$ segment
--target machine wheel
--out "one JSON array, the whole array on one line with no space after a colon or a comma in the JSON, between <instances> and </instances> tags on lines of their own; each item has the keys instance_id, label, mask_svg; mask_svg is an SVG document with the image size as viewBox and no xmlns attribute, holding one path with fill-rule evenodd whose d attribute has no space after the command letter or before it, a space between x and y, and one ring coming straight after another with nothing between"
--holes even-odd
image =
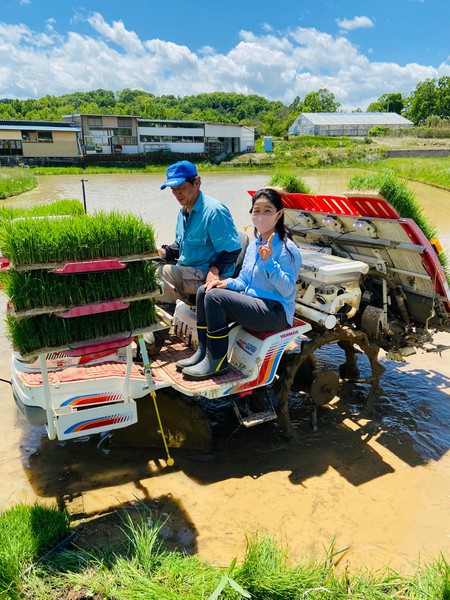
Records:
<instances>
[{"instance_id":1,"label":"machine wheel","mask_svg":"<svg viewBox=\"0 0 450 600\"><path fill-rule=\"evenodd\" d=\"M364 310L361 319L361 330L365 332L370 339L380 340L382 337L383 310L380 308L372 306L367 306Z\"/></svg>"},{"instance_id":2,"label":"machine wheel","mask_svg":"<svg viewBox=\"0 0 450 600\"><path fill-rule=\"evenodd\" d=\"M339 384L340 382L338 376L332 371L323 371L317 374L311 385L309 393L314 403L320 406L324 405L331 401L337 394L339 389Z\"/></svg>"}]
</instances>

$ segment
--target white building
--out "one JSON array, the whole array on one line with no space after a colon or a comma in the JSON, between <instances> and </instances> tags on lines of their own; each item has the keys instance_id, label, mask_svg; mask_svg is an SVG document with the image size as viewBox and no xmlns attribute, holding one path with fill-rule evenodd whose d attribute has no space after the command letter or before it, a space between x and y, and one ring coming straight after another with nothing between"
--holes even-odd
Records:
<instances>
[{"instance_id":1,"label":"white building","mask_svg":"<svg viewBox=\"0 0 450 600\"><path fill-rule=\"evenodd\" d=\"M392 129L396 129L408 127L412 127L413 123L407 119L393 112L384 113L378 112L356 112L352 113L335 112L331 113L303 113L298 116L288 130L288 134L293 135L311 135L334 136L365 136L373 127L388 127Z\"/></svg>"},{"instance_id":2,"label":"white building","mask_svg":"<svg viewBox=\"0 0 450 600\"><path fill-rule=\"evenodd\" d=\"M211 123L198 121L161 120L142 118L137 118L139 152L146 153L166 151L176 153L201 153L217 155L223 153L236 153L254 151L255 140L253 127L230 124Z\"/></svg>"}]
</instances>

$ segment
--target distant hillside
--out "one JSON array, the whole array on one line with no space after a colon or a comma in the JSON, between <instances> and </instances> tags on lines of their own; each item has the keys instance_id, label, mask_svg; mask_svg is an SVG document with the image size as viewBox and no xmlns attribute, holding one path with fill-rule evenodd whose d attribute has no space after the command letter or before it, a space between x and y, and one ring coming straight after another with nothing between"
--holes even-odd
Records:
<instances>
[{"instance_id":1,"label":"distant hillside","mask_svg":"<svg viewBox=\"0 0 450 600\"><path fill-rule=\"evenodd\" d=\"M260 96L218 92L200 94L196 96L177 97L172 95L157 96L141 90L124 89L119 92L99 89L88 92L77 92L60 96L45 96L39 99L18 100L5 98L0 100L0 119L49 120L61 120L62 116L73 113L133 115L152 119L177 120L189 120L231 123L256 127L258 132L266 135L283 136L299 112L298 104L289 107L278 101L270 101Z\"/></svg>"}]
</instances>

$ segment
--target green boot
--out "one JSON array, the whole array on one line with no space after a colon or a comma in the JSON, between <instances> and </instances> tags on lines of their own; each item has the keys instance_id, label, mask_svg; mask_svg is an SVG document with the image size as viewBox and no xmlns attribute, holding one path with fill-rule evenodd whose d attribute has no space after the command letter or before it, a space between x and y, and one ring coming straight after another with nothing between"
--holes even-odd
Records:
<instances>
[{"instance_id":1,"label":"green boot","mask_svg":"<svg viewBox=\"0 0 450 600\"><path fill-rule=\"evenodd\" d=\"M191 367L197 364L203 360L205 356L206 352L206 345L207 325L197 325L198 347L195 353L190 357L177 361L176 366L177 370L181 370L186 367Z\"/></svg>"},{"instance_id":2,"label":"green boot","mask_svg":"<svg viewBox=\"0 0 450 600\"><path fill-rule=\"evenodd\" d=\"M222 329L212 332L207 331L206 346L206 354L202 361L193 366L184 368L182 372L187 378L198 379L204 379L209 377L223 374L228 371L228 362L227 358L228 348L228 326Z\"/></svg>"}]
</instances>

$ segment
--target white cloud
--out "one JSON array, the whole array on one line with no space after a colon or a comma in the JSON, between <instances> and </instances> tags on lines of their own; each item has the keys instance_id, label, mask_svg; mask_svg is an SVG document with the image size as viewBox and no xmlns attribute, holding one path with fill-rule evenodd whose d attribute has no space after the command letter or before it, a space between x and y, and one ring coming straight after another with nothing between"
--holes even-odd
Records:
<instances>
[{"instance_id":1,"label":"white cloud","mask_svg":"<svg viewBox=\"0 0 450 600\"><path fill-rule=\"evenodd\" d=\"M122 21L107 23L98 12L86 19L93 29L92 35L82 35L76 32L76 23L72 24L72 31L64 35L55 31L56 23L48 21L45 32L34 32L24 25L0 24L0 88L2 97L17 98L40 97L48 94L55 95L101 88L117 91L128 87L147 91L156 95L169 94L184 96L203 92L224 91L254 94L289 103L298 95L302 98L309 92L326 87L345 108L365 108L384 93L392 91L409 95L420 81L449 74L450 66L446 62L436 68L414 63L403 65L385 62L372 62L343 35L334 36L312 28L298 27L284 33L267 29L261 34L241 30L239 42L226 53L219 53L209 46L196 52L185 46L159 39L140 39L135 32L127 30Z\"/></svg>"},{"instance_id":2,"label":"white cloud","mask_svg":"<svg viewBox=\"0 0 450 600\"><path fill-rule=\"evenodd\" d=\"M365 16L356 16L352 19L336 19L336 23L337 23L341 30L350 31L356 29L365 28L369 28L374 27L374 23L369 17Z\"/></svg>"},{"instance_id":3,"label":"white cloud","mask_svg":"<svg viewBox=\"0 0 450 600\"><path fill-rule=\"evenodd\" d=\"M139 53L143 51L143 46L136 33L127 31L122 21L113 21L113 25L110 26L106 23L101 14L95 13L87 19L88 23L107 40L111 41L122 47L126 51Z\"/></svg>"}]
</instances>

